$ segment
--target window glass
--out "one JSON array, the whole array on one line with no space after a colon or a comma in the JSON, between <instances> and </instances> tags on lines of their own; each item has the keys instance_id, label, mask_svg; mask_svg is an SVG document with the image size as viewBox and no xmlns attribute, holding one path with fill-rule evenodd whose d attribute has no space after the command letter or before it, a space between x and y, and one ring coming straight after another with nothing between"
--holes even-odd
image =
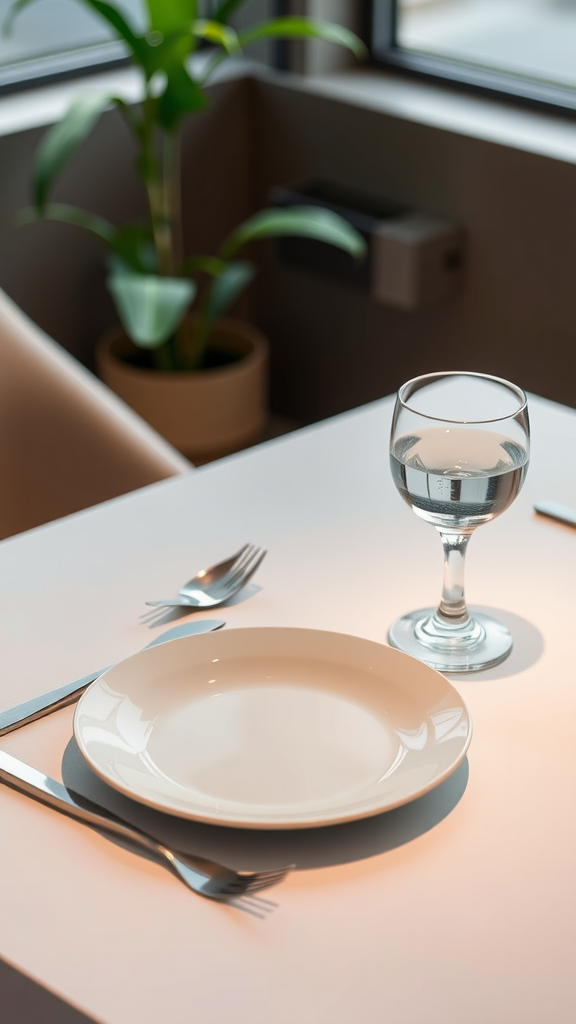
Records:
<instances>
[{"instance_id":1,"label":"window glass","mask_svg":"<svg viewBox=\"0 0 576 1024\"><path fill-rule=\"evenodd\" d=\"M576 0L397 0L397 20L396 43L398 47L413 52L473 65L489 70L565 87L576 88ZM376 10L382 0L375 0Z\"/></svg>"},{"instance_id":2,"label":"window glass","mask_svg":"<svg viewBox=\"0 0 576 1024\"><path fill-rule=\"evenodd\" d=\"M0 66L5 67L60 54L97 47L107 43L114 37L102 20L86 6L71 0L40 0L25 8L17 15L10 35L3 32L0 36ZM130 23L140 28L142 5L140 0L122 0L121 7ZM4 26L8 13L13 5L13 0L0 0L0 24Z\"/></svg>"},{"instance_id":3,"label":"window glass","mask_svg":"<svg viewBox=\"0 0 576 1024\"><path fill-rule=\"evenodd\" d=\"M99 66L106 67L112 62L122 63L126 55L126 48L102 19L84 3L79 0L39 0L24 7L17 15L10 34L0 30L0 90L24 87L43 80L87 72ZM274 14L277 9L276 0L244 0L239 11L234 12L232 22L239 30ZM114 7L118 8L137 33L143 32L148 20L146 0L114 0ZM210 17L212 12L218 8L220 0L198 0L197 9L198 17ZM0 29L4 27L9 12L13 5L13 0L0 0ZM251 58L267 59L268 49L266 44L257 44L251 51Z\"/></svg>"}]
</instances>

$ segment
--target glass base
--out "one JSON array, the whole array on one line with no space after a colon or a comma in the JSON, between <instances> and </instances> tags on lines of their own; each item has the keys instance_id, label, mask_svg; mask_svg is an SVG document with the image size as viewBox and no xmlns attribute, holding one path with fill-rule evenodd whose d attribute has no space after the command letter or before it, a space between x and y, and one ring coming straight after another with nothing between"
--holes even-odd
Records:
<instances>
[{"instance_id":1,"label":"glass base","mask_svg":"<svg viewBox=\"0 0 576 1024\"><path fill-rule=\"evenodd\" d=\"M392 646L443 672L462 672L482 670L502 662L509 654L512 648L513 640L509 630L500 622L479 612L472 612L473 616L464 627L453 627L448 637L436 628L433 617L436 609L428 608L412 612L395 621L389 629L388 642Z\"/></svg>"}]
</instances>

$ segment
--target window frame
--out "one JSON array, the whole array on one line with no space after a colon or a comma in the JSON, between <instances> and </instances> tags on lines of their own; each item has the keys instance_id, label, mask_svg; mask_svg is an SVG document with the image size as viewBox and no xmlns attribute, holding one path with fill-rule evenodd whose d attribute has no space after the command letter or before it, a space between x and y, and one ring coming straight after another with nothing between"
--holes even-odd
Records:
<instances>
[{"instance_id":1,"label":"window frame","mask_svg":"<svg viewBox=\"0 0 576 1024\"><path fill-rule=\"evenodd\" d=\"M416 53L403 49L397 42L397 12L398 0L367 0L364 29L364 37L369 48L371 64L377 67L425 79L454 88L514 102L526 106L565 115L571 118L576 117L576 91L533 79L436 56Z\"/></svg>"},{"instance_id":2,"label":"window frame","mask_svg":"<svg viewBox=\"0 0 576 1024\"><path fill-rule=\"evenodd\" d=\"M0 67L0 95L11 93L74 78L108 71L128 65L129 61L122 43L115 41L103 43L22 61Z\"/></svg>"}]
</instances>

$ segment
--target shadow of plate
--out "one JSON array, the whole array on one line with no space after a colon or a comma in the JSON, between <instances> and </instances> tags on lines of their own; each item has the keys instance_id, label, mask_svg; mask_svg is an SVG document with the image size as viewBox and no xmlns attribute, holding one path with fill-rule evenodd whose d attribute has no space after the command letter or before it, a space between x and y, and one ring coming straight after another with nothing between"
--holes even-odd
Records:
<instances>
[{"instance_id":1,"label":"shadow of plate","mask_svg":"<svg viewBox=\"0 0 576 1024\"><path fill-rule=\"evenodd\" d=\"M65 751L62 766L63 781L68 788L91 800L175 849L218 861L236 869L253 870L271 868L294 863L297 869L311 869L363 860L402 846L429 831L450 814L463 796L468 780L468 760L464 760L448 779L431 791L415 800L396 809L354 822L324 827L292 830L262 830L229 828L190 821L149 808L124 796L98 778L83 759L74 739L71 739Z\"/></svg>"}]
</instances>

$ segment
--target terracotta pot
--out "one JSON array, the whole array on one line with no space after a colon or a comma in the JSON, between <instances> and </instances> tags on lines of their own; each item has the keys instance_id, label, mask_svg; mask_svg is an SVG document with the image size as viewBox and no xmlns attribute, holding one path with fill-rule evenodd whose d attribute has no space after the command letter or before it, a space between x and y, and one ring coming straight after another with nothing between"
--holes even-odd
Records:
<instances>
[{"instance_id":1,"label":"terracotta pot","mask_svg":"<svg viewBox=\"0 0 576 1024\"><path fill-rule=\"evenodd\" d=\"M208 461L258 442L263 433L267 418L268 342L257 328L241 320L222 319L213 332L211 348L239 354L240 358L229 364L198 371L164 372L132 365L124 359L135 349L131 341L118 329L105 335L98 344L96 352L97 369L102 380L176 448L194 462Z\"/></svg>"}]
</instances>

